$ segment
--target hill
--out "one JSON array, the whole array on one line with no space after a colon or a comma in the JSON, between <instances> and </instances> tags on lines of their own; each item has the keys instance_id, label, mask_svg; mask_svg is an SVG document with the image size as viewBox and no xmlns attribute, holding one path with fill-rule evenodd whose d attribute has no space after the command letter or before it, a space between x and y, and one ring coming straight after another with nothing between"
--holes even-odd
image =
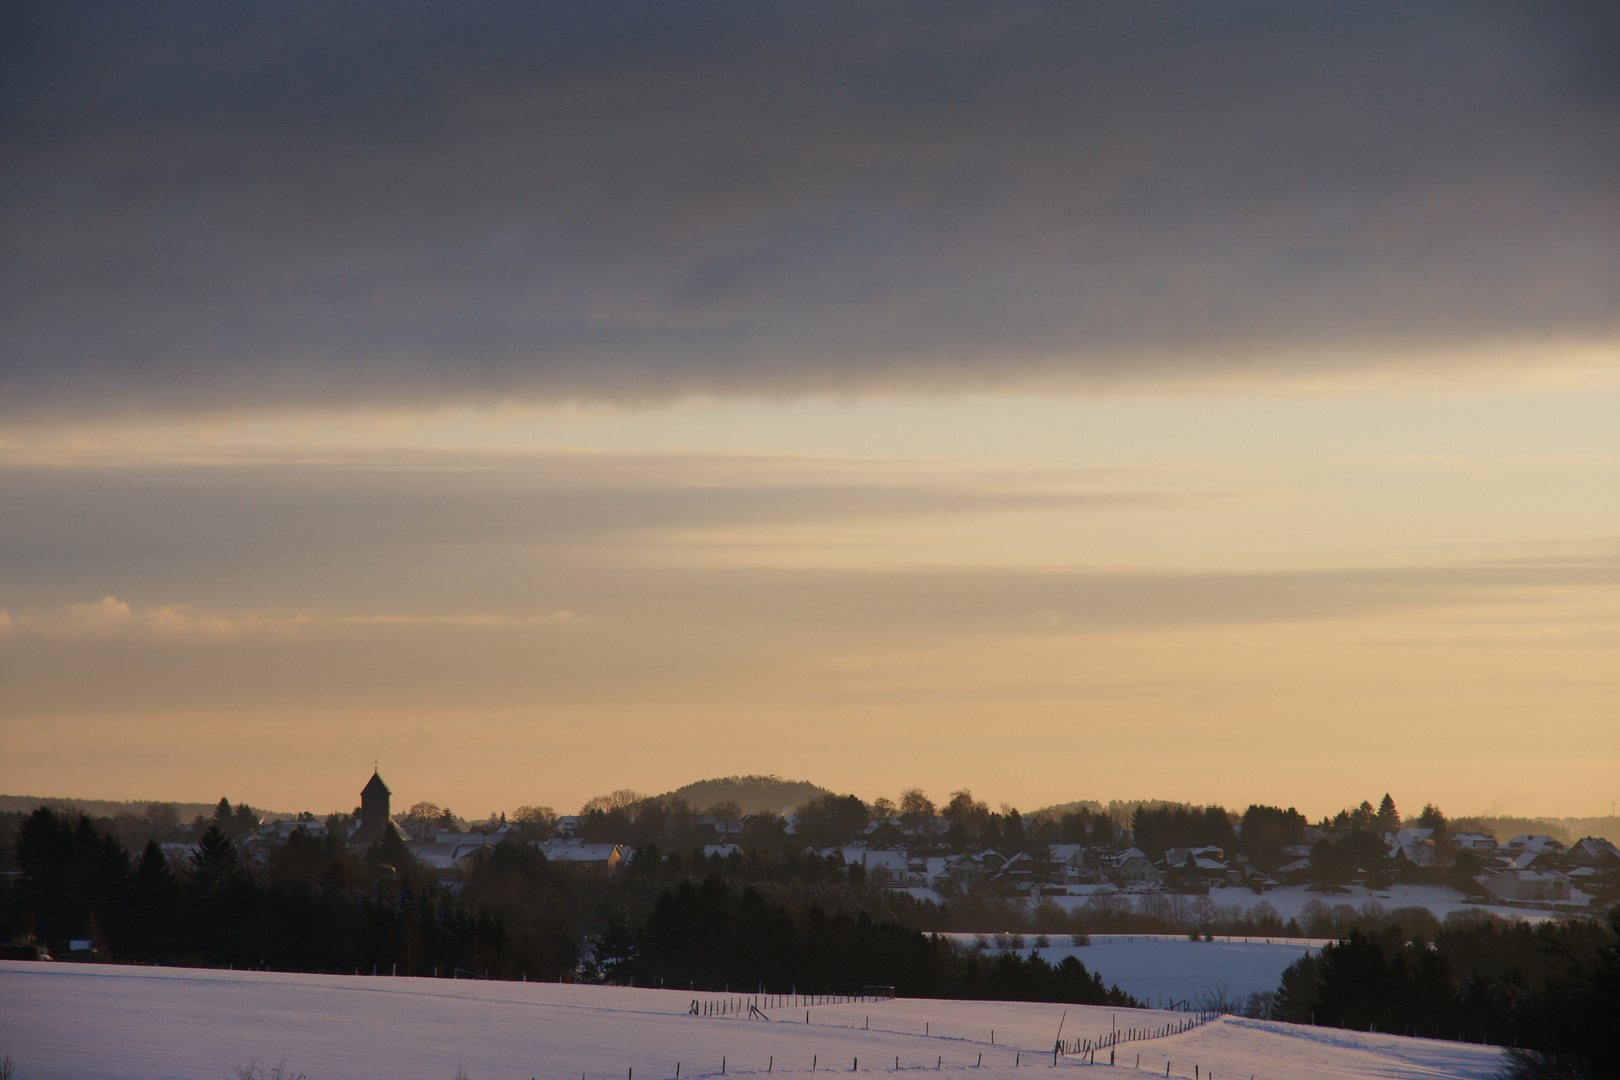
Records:
<instances>
[{"instance_id":1,"label":"hill","mask_svg":"<svg viewBox=\"0 0 1620 1080\"><path fill-rule=\"evenodd\" d=\"M144 816L152 805L167 800L129 800L123 801L34 796L0 795L0 813L16 812L29 813L41 806L49 806L54 809L82 813L99 818L113 818L123 813L139 817ZM197 816L209 817L214 813L215 803L198 803L172 802L179 823L189 823ZM256 811L266 820L295 817L295 814L271 812L255 807Z\"/></svg>"},{"instance_id":2,"label":"hill","mask_svg":"<svg viewBox=\"0 0 1620 1080\"><path fill-rule=\"evenodd\" d=\"M1474 831L1486 833L1503 842L1517 834L1544 834L1566 844L1587 836L1602 837L1620 844L1620 816L1578 818L1487 816L1455 818L1451 823L1452 831Z\"/></svg>"},{"instance_id":3,"label":"hill","mask_svg":"<svg viewBox=\"0 0 1620 1080\"><path fill-rule=\"evenodd\" d=\"M833 793L827 789L809 782L786 780L777 776L750 775L710 779L688 784L660 798L679 797L700 810L722 801L735 801L745 814L766 812L784 814L813 799Z\"/></svg>"},{"instance_id":4,"label":"hill","mask_svg":"<svg viewBox=\"0 0 1620 1080\"><path fill-rule=\"evenodd\" d=\"M1500 1074L1503 1054L1493 1046L1221 1017L1201 1026L1188 1013L1041 1003L912 999L842 1001L791 997L551 983L331 975L0 961L6 1005L7 1051L26 1080L215 1080L222 1075L482 1077L522 1075L659 1078L781 1075L821 1080L833 1070L859 1078L902 1070L978 1080L1014 1080L1053 1058L1054 1034L1096 1044L1115 1029L1144 1037L1120 1044L1121 1069L1109 1069L1106 1048L1096 1055L1097 1075L1301 1078L1340 1080L1389 1076L1476 1080ZM748 1004L762 1005L768 1022L737 1019ZM73 1017L74 1038L62 1038L63 1017ZM1071 1053L1061 1067L1075 1067L1086 1059ZM1157 1035L1168 1024L1191 1029Z\"/></svg>"}]
</instances>

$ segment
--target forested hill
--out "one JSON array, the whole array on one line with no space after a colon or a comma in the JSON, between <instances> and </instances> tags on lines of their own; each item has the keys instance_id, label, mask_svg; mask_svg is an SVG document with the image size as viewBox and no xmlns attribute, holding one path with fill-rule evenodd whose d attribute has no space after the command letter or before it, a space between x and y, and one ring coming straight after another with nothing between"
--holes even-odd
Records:
<instances>
[{"instance_id":1,"label":"forested hill","mask_svg":"<svg viewBox=\"0 0 1620 1080\"><path fill-rule=\"evenodd\" d=\"M145 815L154 803L164 803L174 808L176 820L183 823L192 821L197 815L208 819L214 812L217 803L169 802L165 800L132 800L124 801L36 796L0 795L0 813L30 813L42 805L65 811L81 813L97 818L115 818L122 813L139 817ZM267 820L295 817L295 814L257 810L258 814Z\"/></svg>"},{"instance_id":2,"label":"forested hill","mask_svg":"<svg viewBox=\"0 0 1620 1080\"><path fill-rule=\"evenodd\" d=\"M833 793L827 789L806 781L793 781L774 776L749 775L704 780L686 785L659 798L679 798L700 809L725 801L737 802L744 814L766 812L785 814L814 799Z\"/></svg>"}]
</instances>

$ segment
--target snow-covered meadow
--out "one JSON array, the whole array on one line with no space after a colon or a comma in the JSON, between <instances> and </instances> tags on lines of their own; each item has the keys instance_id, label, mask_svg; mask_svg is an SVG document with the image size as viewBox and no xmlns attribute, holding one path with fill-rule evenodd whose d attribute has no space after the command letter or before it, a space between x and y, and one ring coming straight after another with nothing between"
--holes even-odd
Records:
<instances>
[{"instance_id":1,"label":"snow-covered meadow","mask_svg":"<svg viewBox=\"0 0 1620 1080\"><path fill-rule=\"evenodd\" d=\"M267 1069L285 1058L289 1071L317 1080L450 1080L462 1072L472 1080L616 1080L667 1080L741 1074L974 1070L974 1080L1012 1077L1029 1068L1052 1068L1055 1038L1096 1038L1117 1027L1147 1028L1188 1019L1180 1013L1042 1004L909 999L790 1008L769 1003L765 1019L690 1015L692 1000L723 1000L727 995L592 986L0 962L0 1050L15 1060L17 1080L229 1080L252 1061ZM1270 1080L1347 1080L1370 1077L1483 1080L1497 1072L1501 1057L1492 1047L1300 1027L1226 1017L1179 1034L1120 1044L1113 1070L1097 1055L1102 1074ZM1093 1068L1067 1055L1056 1068Z\"/></svg>"},{"instance_id":2,"label":"snow-covered meadow","mask_svg":"<svg viewBox=\"0 0 1620 1080\"><path fill-rule=\"evenodd\" d=\"M1359 885L1347 886L1341 892L1324 893L1302 885L1275 888L1260 895L1245 887L1215 887L1205 896L1195 897L1162 892L1127 892L1110 885L1071 885L1064 894L1042 898L1069 913L1085 910L1088 904L1109 904L1132 910L1178 916L1206 909L1213 915L1237 917L1251 915L1262 902L1281 920L1301 919L1313 902L1331 908L1346 904L1359 910L1371 902L1390 912L1405 907L1424 908L1442 920L1454 912L1475 912L1535 922L1569 913L1569 907L1533 908L1471 902L1461 893L1445 886L1398 884L1377 891ZM932 888L916 885L904 890L916 899L942 903L947 900Z\"/></svg>"},{"instance_id":3,"label":"snow-covered meadow","mask_svg":"<svg viewBox=\"0 0 1620 1080\"><path fill-rule=\"evenodd\" d=\"M1092 935L1088 946L1073 946L1067 936L1053 937L1049 946L1035 947L1036 935L1027 935L1021 952L1034 951L1053 964L1072 954L1109 985L1117 985L1148 1005L1165 1005L1186 1001L1195 1009L1202 1002L1218 998L1241 1003L1250 993L1276 991L1284 970L1300 957L1316 951L1326 942L1313 939L1218 938L1211 942L1193 942L1183 935ZM969 945L977 935L950 935Z\"/></svg>"}]
</instances>

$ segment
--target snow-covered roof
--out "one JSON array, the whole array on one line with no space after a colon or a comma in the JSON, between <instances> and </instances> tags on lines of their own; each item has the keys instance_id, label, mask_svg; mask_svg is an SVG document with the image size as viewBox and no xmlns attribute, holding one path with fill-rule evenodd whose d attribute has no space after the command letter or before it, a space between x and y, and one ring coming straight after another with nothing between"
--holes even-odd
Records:
<instances>
[{"instance_id":1,"label":"snow-covered roof","mask_svg":"<svg viewBox=\"0 0 1620 1080\"><path fill-rule=\"evenodd\" d=\"M1560 842L1549 836L1541 834L1522 834L1513 837L1504 846L1513 849L1543 851L1550 850L1555 852L1563 850L1563 846Z\"/></svg>"},{"instance_id":2,"label":"snow-covered roof","mask_svg":"<svg viewBox=\"0 0 1620 1080\"><path fill-rule=\"evenodd\" d=\"M618 844L570 844L551 846L535 844L541 848L549 861L567 863L609 862L621 850Z\"/></svg>"},{"instance_id":3,"label":"snow-covered roof","mask_svg":"<svg viewBox=\"0 0 1620 1080\"><path fill-rule=\"evenodd\" d=\"M490 833L439 831L434 832L436 842L443 844L488 845L499 844L505 837L507 826L497 831Z\"/></svg>"},{"instance_id":4,"label":"snow-covered roof","mask_svg":"<svg viewBox=\"0 0 1620 1080\"><path fill-rule=\"evenodd\" d=\"M1569 854L1574 857L1602 861L1613 859L1620 859L1620 848L1606 838L1598 837L1584 837L1569 848Z\"/></svg>"},{"instance_id":5,"label":"snow-covered roof","mask_svg":"<svg viewBox=\"0 0 1620 1080\"><path fill-rule=\"evenodd\" d=\"M865 869L869 872L875 869L880 869L903 873L908 869L909 858L906 852L885 850L870 850L865 852L863 863Z\"/></svg>"},{"instance_id":6,"label":"snow-covered roof","mask_svg":"<svg viewBox=\"0 0 1620 1080\"><path fill-rule=\"evenodd\" d=\"M1541 871L1518 869L1507 869L1490 876L1497 879L1511 878L1521 881L1553 881L1568 880L1568 875L1555 871Z\"/></svg>"}]
</instances>

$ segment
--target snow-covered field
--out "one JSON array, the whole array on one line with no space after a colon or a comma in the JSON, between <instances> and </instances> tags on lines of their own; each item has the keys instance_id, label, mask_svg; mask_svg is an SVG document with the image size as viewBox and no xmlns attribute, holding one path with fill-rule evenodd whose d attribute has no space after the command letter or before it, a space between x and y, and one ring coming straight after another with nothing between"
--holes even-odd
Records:
<instances>
[{"instance_id":1,"label":"snow-covered field","mask_svg":"<svg viewBox=\"0 0 1620 1080\"><path fill-rule=\"evenodd\" d=\"M18 1080L228 1080L252 1060L266 1069L284 1058L290 1070L316 1080L451 1080L461 1070L472 1080L616 1080L668 1080L736 1073L872 1072L973 1069L973 1080L1012 1079L1030 1067L1049 1068L1060 1023L1065 1040L1186 1019L1170 1013L1022 1003L903 1000L812 1007L768 1007L766 1020L689 1015L692 1000L721 1000L725 995L603 987L0 962L0 1051L13 1057ZM1307 1080L1488 1078L1497 1070L1501 1057L1489 1047L1223 1018L1182 1034L1120 1044L1115 1070L1098 1054L1099 1075L1199 1076L1203 1080ZM1087 1068L1077 1057L1064 1057L1058 1068Z\"/></svg>"},{"instance_id":2,"label":"snow-covered field","mask_svg":"<svg viewBox=\"0 0 1620 1080\"><path fill-rule=\"evenodd\" d=\"M1404 907L1424 907L1441 919L1455 911L1482 912L1534 922L1557 916L1560 912L1550 907L1544 910L1465 902L1463 894L1447 887L1427 885L1396 885L1378 891L1350 885L1343 893L1323 893L1302 885L1280 887L1258 895L1246 887L1211 888L1207 901L1224 912L1248 911L1264 901L1285 921L1299 917L1308 903L1315 900L1331 908L1345 903L1359 910L1369 902L1377 903L1389 912ZM1206 898L1160 893L1123 893L1112 886L1075 886L1070 886L1067 894L1048 898L1069 913L1084 908L1097 893L1144 911L1169 904L1193 910ZM903 890L920 900L946 902L935 890L920 885Z\"/></svg>"},{"instance_id":3,"label":"snow-covered field","mask_svg":"<svg viewBox=\"0 0 1620 1080\"><path fill-rule=\"evenodd\" d=\"M1221 938L1213 942L1193 942L1184 937L1156 935L1092 935L1090 946L1070 946L1067 937L1054 937L1050 946L1032 950L1054 964L1066 956L1075 956L1109 985L1116 985L1150 1005L1190 1002L1194 1009L1209 996L1221 994L1240 1003L1250 993L1276 990L1284 969L1302 956L1317 951L1324 942L1312 939ZM1023 952L1031 951L1034 935L1028 935ZM951 935L969 943L975 935Z\"/></svg>"}]
</instances>

